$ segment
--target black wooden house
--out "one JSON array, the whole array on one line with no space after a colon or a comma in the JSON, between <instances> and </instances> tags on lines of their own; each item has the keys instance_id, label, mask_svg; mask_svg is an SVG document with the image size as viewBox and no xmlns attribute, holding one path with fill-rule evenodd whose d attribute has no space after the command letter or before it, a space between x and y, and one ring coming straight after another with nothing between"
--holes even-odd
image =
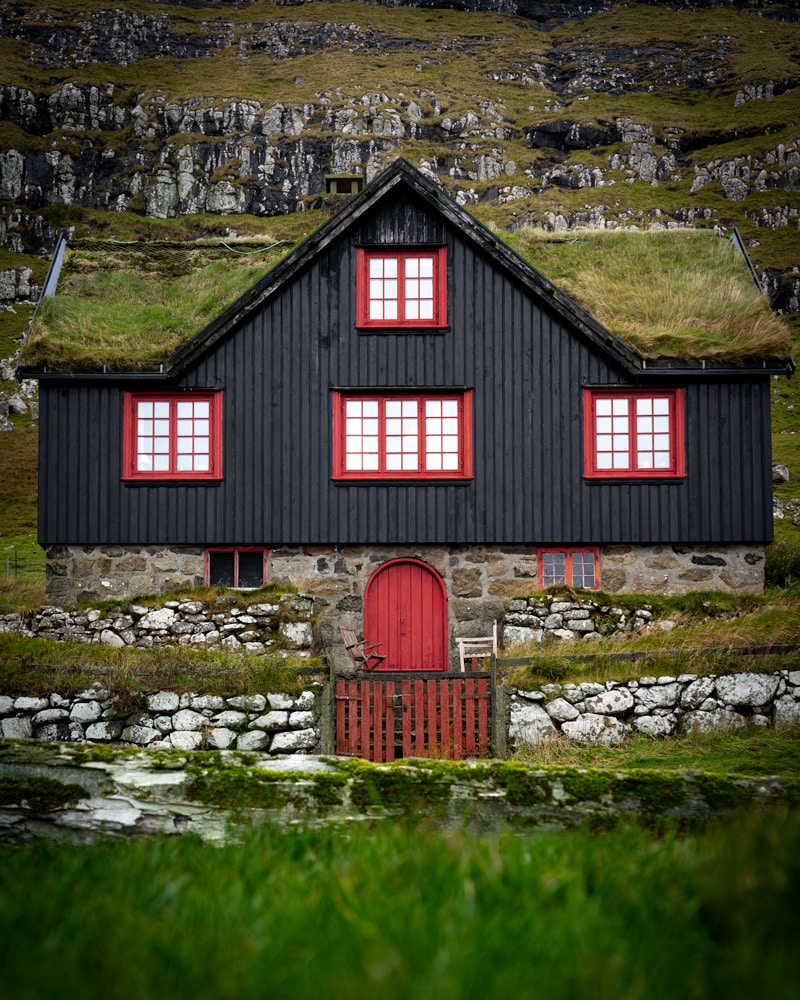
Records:
<instances>
[{"instance_id":1,"label":"black wooden house","mask_svg":"<svg viewBox=\"0 0 800 1000\"><path fill-rule=\"evenodd\" d=\"M393 666L442 667L455 634L482 634L507 600L556 583L614 592L757 591L762 588L764 547L772 538L769 379L789 363L762 361L741 365L645 360L458 206L436 183L399 158L245 294L154 371L35 373L40 380L40 541L47 551L50 601L145 593L207 582L244 587L287 582L316 597L323 624L349 623L385 641Z\"/></svg>"}]
</instances>

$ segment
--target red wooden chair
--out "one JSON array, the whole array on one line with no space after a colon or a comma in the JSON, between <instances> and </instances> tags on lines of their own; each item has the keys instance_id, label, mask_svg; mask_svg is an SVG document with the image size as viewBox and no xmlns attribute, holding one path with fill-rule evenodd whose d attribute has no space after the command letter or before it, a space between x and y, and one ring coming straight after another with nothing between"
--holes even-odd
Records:
<instances>
[{"instance_id":1,"label":"red wooden chair","mask_svg":"<svg viewBox=\"0 0 800 1000\"><path fill-rule=\"evenodd\" d=\"M340 625L340 630L345 647L355 666L367 671L372 670L386 659L386 655L373 652L377 647L384 644L381 642L368 644L364 639L359 640L354 630ZM370 662L374 660L374 665Z\"/></svg>"}]
</instances>

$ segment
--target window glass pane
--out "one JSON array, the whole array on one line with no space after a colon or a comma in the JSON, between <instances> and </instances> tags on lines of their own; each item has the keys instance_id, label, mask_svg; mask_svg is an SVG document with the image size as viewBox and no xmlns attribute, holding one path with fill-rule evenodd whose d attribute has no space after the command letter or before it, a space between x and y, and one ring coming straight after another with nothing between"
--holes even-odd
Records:
<instances>
[{"instance_id":1,"label":"window glass pane","mask_svg":"<svg viewBox=\"0 0 800 1000\"><path fill-rule=\"evenodd\" d=\"M610 416L612 411L611 400L603 398L604 399L596 399L595 411L598 416Z\"/></svg>"},{"instance_id":2,"label":"window glass pane","mask_svg":"<svg viewBox=\"0 0 800 1000\"><path fill-rule=\"evenodd\" d=\"M433 274L434 258L430 256L419 258L419 274L423 277L431 277Z\"/></svg>"},{"instance_id":3,"label":"window glass pane","mask_svg":"<svg viewBox=\"0 0 800 1000\"><path fill-rule=\"evenodd\" d=\"M195 470L191 455L178 455L176 461L176 470L182 472Z\"/></svg>"},{"instance_id":4,"label":"window glass pane","mask_svg":"<svg viewBox=\"0 0 800 1000\"><path fill-rule=\"evenodd\" d=\"M399 453L390 453L387 447L386 462L386 470L400 470L402 467L402 455Z\"/></svg>"},{"instance_id":5,"label":"window glass pane","mask_svg":"<svg viewBox=\"0 0 800 1000\"><path fill-rule=\"evenodd\" d=\"M560 552L544 552L542 555L542 580L545 587L566 583L566 558L564 553Z\"/></svg>"},{"instance_id":6,"label":"window glass pane","mask_svg":"<svg viewBox=\"0 0 800 1000\"><path fill-rule=\"evenodd\" d=\"M406 263L405 270L407 278L416 278L419 274L420 261L416 258L407 258Z\"/></svg>"},{"instance_id":7,"label":"window glass pane","mask_svg":"<svg viewBox=\"0 0 800 1000\"><path fill-rule=\"evenodd\" d=\"M449 471L451 470L456 471L459 467L459 458L457 454L447 453L442 455L442 468Z\"/></svg>"},{"instance_id":8,"label":"window glass pane","mask_svg":"<svg viewBox=\"0 0 800 1000\"><path fill-rule=\"evenodd\" d=\"M407 299L405 306L405 318L409 320L415 320L421 318L425 318L420 315L420 305L415 299Z\"/></svg>"},{"instance_id":9,"label":"window glass pane","mask_svg":"<svg viewBox=\"0 0 800 1000\"><path fill-rule=\"evenodd\" d=\"M442 458L441 454L433 453L429 451L426 455L426 466L428 470L434 471L438 471L442 469Z\"/></svg>"},{"instance_id":10,"label":"window glass pane","mask_svg":"<svg viewBox=\"0 0 800 1000\"><path fill-rule=\"evenodd\" d=\"M387 417L398 417L402 415L402 402L399 400L387 400L385 406L385 413Z\"/></svg>"},{"instance_id":11,"label":"window glass pane","mask_svg":"<svg viewBox=\"0 0 800 1000\"><path fill-rule=\"evenodd\" d=\"M429 417L436 417L442 415L442 407L447 404L439 400L426 400L426 415Z\"/></svg>"},{"instance_id":12,"label":"window glass pane","mask_svg":"<svg viewBox=\"0 0 800 1000\"><path fill-rule=\"evenodd\" d=\"M378 417L378 402L375 400L365 400L361 402L363 417Z\"/></svg>"},{"instance_id":13,"label":"window glass pane","mask_svg":"<svg viewBox=\"0 0 800 1000\"><path fill-rule=\"evenodd\" d=\"M596 465L598 469L610 469L612 466L612 457L610 453L598 453L596 460Z\"/></svg>"},{"instance_id":14,"label":"window glass pane","mask_svg":"<svg viewBox=\"0 0 800 1000\"><path fill-rule=\"evenodd\" d=\"M396 418L387 419L385 423L387 436L392 435L401 435L404 422L400 417Z\"/></svg>"},{"instance_id":15,"label":"window glass pane","mask_svg":"<svg viewBox=\"0 0 800 1000\"><path fill-rule=\"evenodd\" d=\"M154 421L154 433L159 436L169 436L170 424L169 420L158 419Z\"/></svg>"},{"instance_id":16,"label":"window glass pane","mask_svg":"<svg viewBox=\"0 0 800 1000\"><path fill-rule=\"evenodd\" d=\"M194 423L192 420L182 419L177 420L177 432L178 436L189 436L193 434L194 430Z\"/></svg>"},{"instance_id":17,"label":"window glass pane","mask_svg":"<svg viewBox=\"0 0 800 1000\"><path fill-rule=\"evenodd\" d=\"M445 400L441 402L441 411L443 416L450 417L458 417L458 400Z\"/></svg>"},{"instance_id":18,"label":"window glass pane","mask_svg":"<svg viewBox=\"0 0 800 1000\"><path fill-rule=\"evenodd\" d=\"M153 465L152 467L153 471L169 471L169 455L155 455L153 458Z\"/></svg>"},{"instance_id":19,"label":"window glass pane","mask_svg":"<svg viewBox=\"0 0 800 1000\"><path fill-rule=\"evenodd\" d=\"M637 414L645 414L650 415L653 411L653 400L649 398L638 398L636 401L636 410Z\"/></svg>"},{"instance_id":20,"label":"window glass pane","mask_svg":"<svg viewBox=\"0 0 800 1000\"><path fill-rule=\"evenodd\" d=\"M194 452L197 454L209 454L210 450L209 445L210 443L208 438L200 437L194 438Z\"/></svg>"},{"instance_id":21,"label":"window glass pane","mask_svg":"<svg viewBox=\"0 0 800 1000\"><path fill-rule=\"evenodd\" d=\"M379 467L379 456L376 454L364 454L362 461L362 470L371 471L376 471Z\"/></svg>"},{"instance_id":22,"label":"window glass pane","mask_svg":"<svg viewBox=\"0 0 800 1000\"><path fill-rule=\"evenodd\" d=\"M369 261L369 271L370 277L382 277L383 273L383 258L371 258Z\"/></svg>"},{"instance_id":23,"label":"window glass pane","mask_svg":"<svg viewBox=\"0 0 800 1000\"><path fill-rule=\"evenodd\" d=\"M137 456L136 467L137 471L152 471L152 456L149 454L140 454Z\"/></svg>"},{"instance_id":24,"label":"window glass pane","mask_svg":"<svg viewBox=\"0 0 800 1000\"><path fill-rule=\"evenodd\" d=\"M404 417L413 416L417 415L417 400L404 400L402 403L402 413Z\"/></svg>"},{"instance_id":25,"label":"window glass pane","mask_svg":"<svg viewBox=\"0 0 800 1000\"><path fill-rule=\"evenodd\" d=\"M177 452L180 454L192 453L194 449L193 446L193 440L190 438L180 438L177 443Z\"/></svg>"},{"instance_id":26,"label":"window glass pane","mask_svg":"<svg viewBox=\"0 0 800 1000\"><path fill-rule=\"evenodd\" d=\"M387 300L384 304L384 314L381 318L389 320L394 320L398 318L398 308L396 300Z\"/></svg>"},{"instance_id":27,"label":"window glass pane","mask_svg":"<svg viewBox=\"0 0 800 1000\"><path fill-rule=\"evenodd\" d=\"M623 398L616 398L612 400L612 413L615 415L628 415L628 400Z\"/></svg>"},{"instance_id":28,"label":"window glass pane","mask_svg":"<svg viewBox=\"0 0 800 1000\"><path fill-rule=\"evenodd\" d=\"M670 411L669 406L670 401L669 398L656 398L652 400L652 413L660 415L668 415Z\"/></svg>"},{"instance_id":29,"label":"window glass pane","mask_svg":"<svg viewBox=\"0 0 800 1000\"><path fill-rule=\"evenodd\" d=\"M235 583L234 566L235 568L235 554L232 552L209 552L209 583L216 586L233 587Z\"/></svg>"},{"instance_id":30,"label":"window glass pane","mask_svg":"<svg viewBox=\"0 0 800 1000\"><path fill-rule=\"evenodd\" d=\"M177 404L177 418L190 418L193 416L194 404L190 401L179 401Z\"/></svg>"},{"instance_id":31,"label":"window glass pane","mask_svg":"<svg viewBox=\"0 0 800 1000\"><path fill-rule=\"evenodd\" d=\"M150 401L141 401L137 403L137 415L141 418L152 418L153 414L153 403Z\"/></svg>"},{"instance_id":32,"label":"window glass pane","mask_svg":"<svg viewBox=\"0 0 800 1000\"><path fill-rule=\"evenodd\" d=\"M169 440L166 438L159 438L154 440L154 447L153 449L155 453L165 454L169 454Z\"/></svg>"},{"instance_id":33,"label":"window glass pane","mask_svg":"<svg viewBox=\"0 0 800 1000\"><path fill-rule=\"evenodd\" d=\"M154 417L168 418L170 414L170 403L167 401L159 401L154 403Z\"/></svg>"},{"instance_id":34,"label":"window glass pane","mask_svg":"<svg viewBox=\"0 0 800 1000\"><path fill-rule=\"evenodd\" d=\"M197 472L204 472L209 471L210 467L208 455L195 455L193 466L193 470Z\"/></svg>"},{"instance_id":35,"label":"window glass pane","mask_svg":"<svg viewBox=\"0 0 800 1000\"><path fill-rule=\"evenodd\" d=\"M194 415L196 419L201 418L208 418L209 416L210 402L201 400L194 403Z\"/></svg>"},{"instance_id":36,"label":"window glass pane","mask_svg":"<svg viewBox=\"0 0 800 1000\"><path fill-rule=\"evenodd\" d=\"M264 575L263 571L264 559L262 551L239 551L238 556L238 576L237 585L241 588L261 588L264 583Z\"/></svg>"}]
</instances>

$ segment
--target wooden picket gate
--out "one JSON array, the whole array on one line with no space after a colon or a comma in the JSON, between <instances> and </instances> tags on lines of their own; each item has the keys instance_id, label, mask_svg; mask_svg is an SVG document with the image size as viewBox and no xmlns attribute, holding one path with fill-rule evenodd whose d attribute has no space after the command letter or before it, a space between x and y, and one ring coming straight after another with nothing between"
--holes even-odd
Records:
<instances>
[{"instance_id":1,"label":"wooden picket gate","mask_svg":"<svg viewBox=\"0 0 800 1000\"><path fill-rule=\"evenodd\" d=\"M334 701L336 754L361 757L378 763L411 756L456 759L489 755L491 751L493 706L493 673L435 673L429 672L377 673L336 676Z\"/></svg>"}]
</instances>

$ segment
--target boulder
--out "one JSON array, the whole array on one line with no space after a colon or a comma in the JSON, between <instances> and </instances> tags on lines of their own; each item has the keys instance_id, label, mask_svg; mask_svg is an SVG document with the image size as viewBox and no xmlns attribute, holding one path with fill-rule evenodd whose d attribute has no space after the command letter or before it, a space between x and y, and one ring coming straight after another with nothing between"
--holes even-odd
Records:
<instances>
[{"instance_id":1,"label":"boulder","mask_svg":"<svg viewBox=\"0 0 800 1000\"><path fill-rule=\"evenodd\" d=\"M574 721L566 722L562 725L561 730L570 740L585 745L597 745L609 747L617 746L625 740L632 730L630 726L609 715L587 712Z\"/></svg>"}]
</instances>

